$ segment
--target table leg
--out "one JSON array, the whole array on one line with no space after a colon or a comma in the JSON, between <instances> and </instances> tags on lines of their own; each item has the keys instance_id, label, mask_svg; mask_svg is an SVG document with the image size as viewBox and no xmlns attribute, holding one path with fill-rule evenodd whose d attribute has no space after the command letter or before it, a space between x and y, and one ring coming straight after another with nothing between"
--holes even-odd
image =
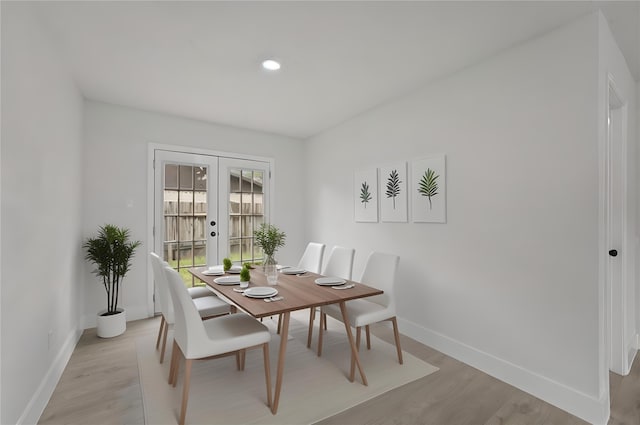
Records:
<instances>
[{"instance_id":1,"label":"table leg","mask_svg":"<svg viewBox=\"0 0 640 425\"><path fill-rule=\"evenodd\" d=\"M361 365L358 352L353 336L349 322L345 302L343 301L339 303L348 338L351 348L352 355L351 356L351 367L349 379L352 383L354 380L355 371L354 364L357 365L359 371L362 379L363 385L367 386L368 384L364 371Z\"/></svg>"},{"instance_id":2,"label":"table leg","mask_svg":"<svg viewBox=\"0 0 640 425\"><path fill-rule=\"evenodd\" d=\"M290 312L286 312L282 314L281 322L280 337L281 338L277 368L276 383L273 405L272 406L272 412L275 416L277 412L282 384L284 365L288 335L289 322L290 318Z\"/></svg>"}]
</instances>

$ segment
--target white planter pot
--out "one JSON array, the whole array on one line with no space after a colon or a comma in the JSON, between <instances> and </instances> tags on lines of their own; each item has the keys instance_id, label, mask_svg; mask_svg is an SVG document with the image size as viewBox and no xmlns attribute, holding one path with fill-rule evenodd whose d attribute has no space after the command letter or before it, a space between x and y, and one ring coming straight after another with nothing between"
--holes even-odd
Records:
<instances>
[{"instance_id":1,"label":"white planter pot","mask_svg":"<svg viewBox=\"0 0 640 425\"><path fill-rule=\"evenodd\" d=\"M97 314L97 336L103 338L109 338L117 336L125 332L126 328L126 315L124 309L117 309L118 313L116 314L105 316L101 315L107 311L104 310Z\"/></svg>"}]
</instances>

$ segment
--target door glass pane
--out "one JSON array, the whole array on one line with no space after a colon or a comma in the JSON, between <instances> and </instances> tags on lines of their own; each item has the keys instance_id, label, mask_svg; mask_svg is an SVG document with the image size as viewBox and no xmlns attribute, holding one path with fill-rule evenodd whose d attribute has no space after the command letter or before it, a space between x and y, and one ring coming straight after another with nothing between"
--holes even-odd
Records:
<instances>
[{"instance_id":1,"label":"door glass pane","mask_svg":"<svg viewBox=\"0 0 640 425\"><path fill-rule=\"evenodd\" d=\"M193 168L195 168L191 166L181 165L179 167L179 189L193 189Z\"/></svg>"},{"instance_id":2,"label":"door glass pane","mask_svg":"<svg viewBox=\"0 0 640 425\"><path fill-rule=\"evenodd\" d=\"M165 181L164 186L165 190L168 189L178 189L178 165L168 164L165 167Z\"/></svg>"},{"instance_id":3,"label":"door glass pane","mask_svg":"<svg viewBox=\"0 0 640 425\"><path fill-rule=\"evenodd\" d=\"M202 190L206 191L207 187L207 179L206 168L204 167L194 167L194 170L195 190Z\"/></svg>"},{"instance_id":4,"label":"door glass pane","mask_svg":"<svg viewBox=\"0 0 640 425\"><path fill-rule=\"evenodd\" d=\"M240 185L239 187L240 176L241 170L237 169L232 169L229 172L230 193L236 193L240 192Z\"/></svg>"},{"instance_id":5,"label":"door glass pane","mask_svg":"<svg viewBox=\"0 0 640 425\"><path fill-rule=\"evenodd\" d=\"M262 171L256 170L253 173L253 192L256 193L263 193L263 177L264 173Z\"/></svg>"},{"instance_id":6,"label":"door glass pane","mask_svg":"<svg viewBox=\"0 0 640 425\"><path fill-rule=\"evenodd\" d=\"M240 214L240 205L241 195L238 193L230 193L230 198L229 213L232 214Z\"/></svg>"},{"instance_id":7,"label":"door glass pane","mask_svg":"<svg viewBox=\"0 0 640 425\"><path fill-rule=\"evenodd\" d=\"M230 216L229 225L229 237L232 238L236 238L240 237L241 233L240 226L240 216Z\"/></svg>"}]
</instances>

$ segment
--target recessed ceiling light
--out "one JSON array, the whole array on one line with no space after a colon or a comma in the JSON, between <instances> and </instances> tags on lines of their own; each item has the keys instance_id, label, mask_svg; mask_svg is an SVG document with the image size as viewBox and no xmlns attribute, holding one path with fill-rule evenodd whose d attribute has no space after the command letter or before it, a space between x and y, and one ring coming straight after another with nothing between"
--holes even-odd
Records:
<instances>
[{"instance_id":1,"label":"recessed ceiling light","mask_svg":"<svg viewBox=\"0 0 640 425\"><path fill-rule=\"evenodd\" d=\"M274 71L279 70L281 66L280 63L274 60L270 59L269 59L262 62L262 67L267 70L272 71Z\"/></svg>"}]
</instances>

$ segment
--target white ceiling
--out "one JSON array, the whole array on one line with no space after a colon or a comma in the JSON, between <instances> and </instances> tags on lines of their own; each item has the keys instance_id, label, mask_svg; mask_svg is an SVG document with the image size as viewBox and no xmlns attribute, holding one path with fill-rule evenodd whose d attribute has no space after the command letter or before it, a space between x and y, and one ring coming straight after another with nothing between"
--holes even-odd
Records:
<instances>
[{"instance_id":1,"label":"white ceiling","mask_svg":"<svg viewBox=\"0 0 640 425\"><path fill-rule=\"evenodd\" d=\"M433 2L367 1L231 2L61 2L53 1L34 4L39 17L66 61L79 87L87 98L181 116L302 138L314 135L377 105L512 46L562 25L601 7L636 79L640 81L640 4L639 0L618 2L547 1L531 2ZM281 59L283 69L270 75L259 68L260 61L268 57Z\"/></svg>"}]
</instances>

